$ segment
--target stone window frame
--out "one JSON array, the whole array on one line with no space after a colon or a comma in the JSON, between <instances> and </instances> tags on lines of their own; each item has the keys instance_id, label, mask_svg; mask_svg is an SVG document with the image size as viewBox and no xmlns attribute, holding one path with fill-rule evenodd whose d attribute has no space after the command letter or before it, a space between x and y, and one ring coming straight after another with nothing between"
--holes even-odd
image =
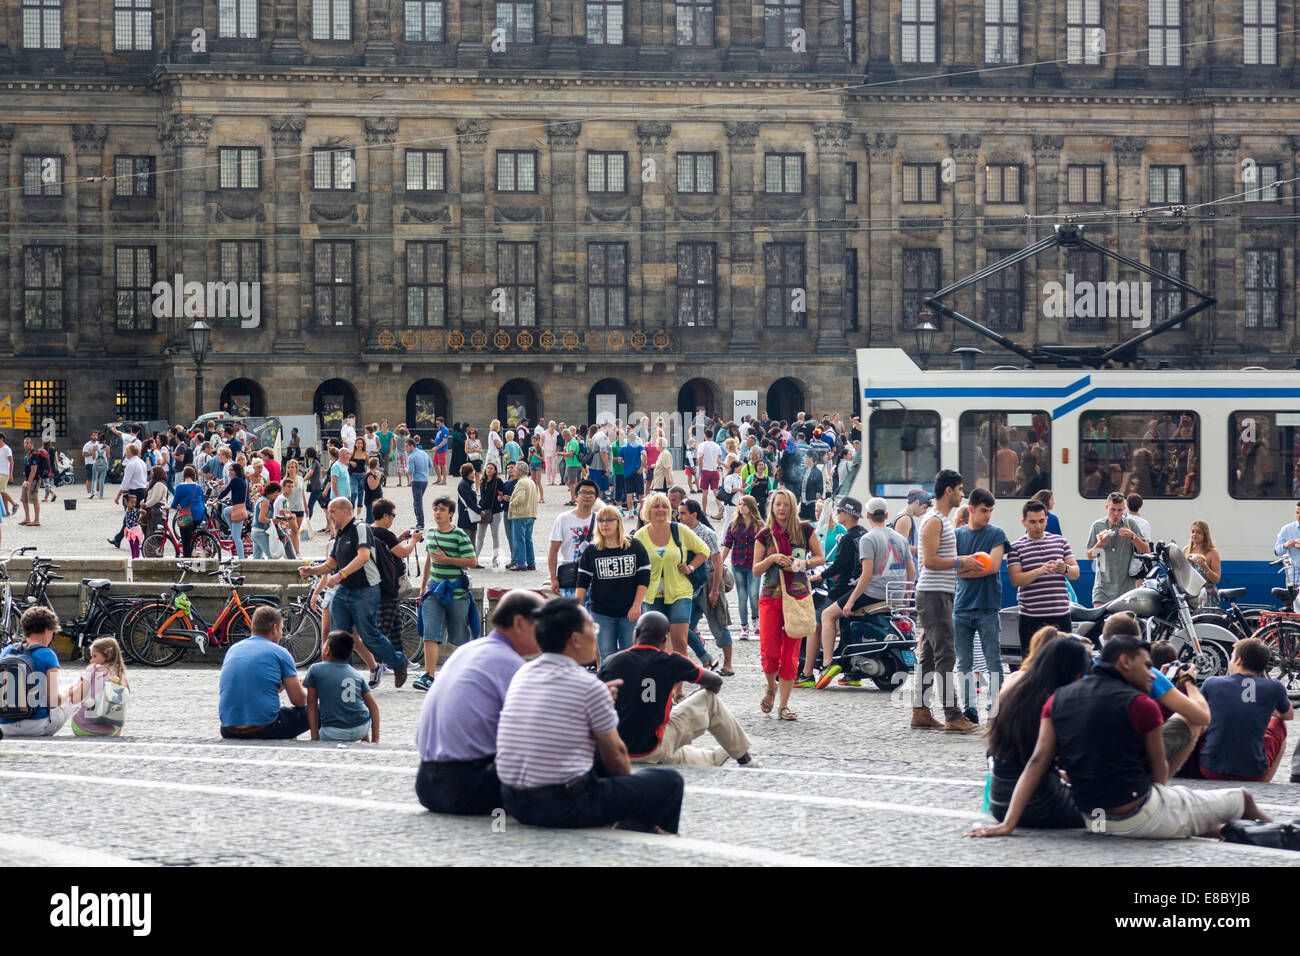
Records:
<instances>
[{"instance_id":1,"label":"stone window frame","mask_svg":"<svg viewBox=\"0 0 1300 956\"><path fill-rule=\"evenodd\" d=\"M1148 196L1149 204L1154 206L1165 205L1181 205L1187 202L1186 168L1182 165L1151 165L1148 169ZM1171 195L1171 187L1176 183L1177 195Z\"/></svg>"},{"instance_id":2,"label":"stone window frame","mask_svg":"<svg viewBox=\"0 0 1300 956\"><path fill-rule=\"evenodd\" d=\"M1256 164L1255 181L1249 184L1245 184L1242 193L1243 202L1254 203L1281 203L1282 199L1281 191L1276 184L1282 177L1282 164L1278 162L1262 162ZM1266 169L1272 178L1266 182L1265 177Z\"/></svg>"},{"instance_id":3,"label":"stone window frame","mask_svg":"<svg viewBox=\"0 0 1300 956\"><path fill-rule=\"evenodd\" d=\"M586 168L587 192L592 195L626 195L628 183L627 179L629 155L626 151L612 151L590 150L586 154ZM599 159L601 168L600 177L605 187L609 186L610 177L609 162L609 157L622 157L622 173L621 182L617 188L613 189L608 188L592 189L592 159Z\"/></svg>"},{"instance_id":4,"label":"stone window frame","mask_svg":"<svg viewBox=\"0 0 1300 956\"><path fill-rule=\"evenodd\" d=\"M317 192L355 192L357 185L357 171L355 151L352 147L336 147L322 146L312 148L311 189ZM339 159L351 159L354 174L348 186L338 186L341 169L346 168L339 163ZM322 171L318 159L322 154L334 154L328 165L327 185L321 186L319 176Z\"/></svg>"},{"instance_id":5,"label":"stone window frame","mask_svg":"<svg viewBox=\"0 0 1300 956\"><path fill-rule=\"evenodd\" d=\"M63 49L63 0L22 0L21 9L21 42L23 51L57 51ZM47 26L53 28L55 43L49 42ZM32 36L28 28L34 28L36 44L28 42Z\"/></svg>"},{"instance_id":6,"label":"stone window frame","mask_svg":"<svg viewBox=\"0 0 1300 956\"><path fill-rule=\"evenodd\" d=\"M927 162L902 162L900 170L900 194L902 204L935 204L940 202L942 197L941 178L941 167L939 163ZM909 170L915 170L915 187L909 199L908 176ZM927 170L932 178L931 182L927 183ZM927 187L932 188L932 193Z\"/></svg>"},{"instance_id":7,"label":"stone window frame","mask_svg":"<svg viewBox=\"0 0 1300 956\"><path fill-rule=\"evenodd\" d=\"M925 309L924 297L938 291L942 286L942 249L938 247L921 247L905 247L900 250L900 308L899 313L900 331L913 331L920 323L920 313ZM935 279L933 289L925 288L929 283L924 282L923 275L925 270L922 258L933 261ZM908 272L907 261L909 256L916 256L918 265L914 271L919 278L917 286L910 286L907 281ZM908 300L910 296L915 296L916 307L914 321L909 320ZM929 320L938 329L942 328L940 316L936 315Z\"/></svg>"},{"instance_id":8,"label":"stone window frame","mask_svg":"<svg viewBox=\"0 0 1300 956\"><path fill-rule=\"evenodd\" d=\"M504 28L510 33L503 38L506 44L536 44L538 32L538 5L536 0L495 0L493 13L495 28ZM529 39L524 40L518 39L519 25L518 9L522 7L531 8L530 35ZM499 14L503 6L511 7L511 17L508 25L503 24Z\"/></svg>"},{"instance_id":9,"label":"stone window frame","mask_svg":"<svg viewBox=\"0 0 1300 956\"><path fill-rule=\"evenodd\" d=\"M807 30L806 3L802 0L763 0L762 6L763 14L763 45L766 50L790 50L794 37L793 30L800 29ZM781 35L779 42L774 42L769 27L772 23L778 22L778 17L769 18L768 13L769 9L780 11L779 22ZM793 9L798 11L798 23L792 26L789 22L789 12Z\"/></svg>"},{"instance_id":10,"label":"stone window frame","mask_svg":"<svg viewBox=\"0 0 1300 956\"><path fill-rule=\"evenodd\" d=\"M1283 308L1284 270L1286 266L1283 249L1276 247L1252 247L1243 250L1242 265L1242 318L1243 326L1248 329L1272 331L1281 330L1283 321ZM1276 285L1271 288L1261 283L1252 288L1250 262L1252 257L1272 256L1275 261L1273 272L1276 277ZM1275 318L1275 324L1264 324L1262 320L1266 298L1272 298ZM1252 296L1258 296L1257 320L1252 324L1249 309Z\"/></svg>"},{"instance_id":11,"label":"stone window frame","mask_svg":"<svg viewBox=\"0 0 1300 956\"><path fill-rule=\"evenodd\" d=\"M807 257L807 243L802 241L772 241L764 244L764 314L763 319L765 328L807 328L807 309L796 313L793 309L793 297L791 293L797 290L804 290L806 303L808 290L807 279L808 262ZM797 249L800 259L798 280L793 283L787 281L788 264L785 254ZM774 249L778 258L778 282L773 284L768 273L768 257ZM781 307L781 322L772 321L773 291L779 291Z\"/></svg>"},{"instance_id":12,"label":"stone window frame","mask_svg":"<svg viewBox=\"0 0 1300 956\"><path fill-rule=\"evenodd\" d=\"M764 154L764 194L769 195L803 195L805 191L805 157L803 153L783 153L769 152ZM772 181L771 177L772 171L771 166L773 159L779 162L779 189L771 189ZM787 188L792 164L794 160L798 161L793 165L798 181L798 189Z\"/></svg>"},{"instance_id":13,"label":"stone window frame","mask_svg":"<svg viewBox=\"0 0 1300 956\"><path fill-rule=\"evenodd\" d=\"M1107 281L1108 259L1100 252L1090 249L1076 247L1063 249L1064 273L1073 274L1075 286L1085 282L1092 283L1096 288ZM1089 332L1106 333L1111 316L1082 316L1072 314L1067 317L1067 329L1072 332Z\"/></svg>"},{"instance_id":14,"label":"stone window frame","mask_svg":"<svg viewBox=\"0 0 1300 956\"><path fill-rule=\"evenodd\" d=\"M1067 64L1071 66L1102 66L1102 56L1104 52L1104 13L1103 0L1067 0L1066 14ZM1095 44L1090 39L1097 34L1092 31L1101 31L1103 42L1102 48L1094 51Z\"/></svg>"},{"instance_id":15,"label":"stone window frame","mask_svg":"<svg viewBox=\"0 0 1300 956\"><path fill-rule=\"evenodd\" d=\"M443 149L406 149L404 153L403 180L406 193L427 195L447 192L447 151ZM429 159L436 156L441 160L441 186L429 186ZM411 188L411 162L413 157L420 157L421 169L419 179L422 185L417 188Z\"/></svg>"},{"instance_id":16,"label":"stone window frame","mask_svg":"<svg viewBox=\"0 0 1300 956\"><path fill-rule=\"evenodd\" d=\"M675 284L678 296L676 314L678 327L701 328L713 328L717 326L719 294L718 246L716 242L688 240L676 243L674 250L674 263L676 267ZM701 282L696 268L692 266L691 272L684 276L681 267L681 247L688 247L692 264L696 261L694 254L699 247L707 247L712 270L711 281ZM706 290L712 299L711 322L700 322L700 305L698 293ZM682 295L687 292L691 293L691 322L683 322Z\"/></svg>"},{"instance_id":17,"label":"stone window frame","mask_svg":"<svg viewBox=\"0 0 1300 956\"><path fill-rule=\"evenodd\" d=\"M66 291L67 273L64 263L67 256L67 247L62 244L50 244L34 243L22 246L21 257L23 304L23 326L26 331L39 332L64 331L66 324ZM58 324L33 323L28 304L29 295L34 293L44 299L52 294L58 294ZM32 252L39 252L41 280L36 286L28 285L27 259ZM58 264L59 278L56 285L50 282L50 262L46 259L58 252Z\"/></svg>"},{"instance_id":18,"label":"stone window frame","mask_svg":"<svg viewBox=\"0 0 1300 956\"><path fill-rule=\"evenodd\" d=\"M855 205L858 201L858 185L857 181L858 171L858 164L855 162L846 162L845 167L845 205Z\"/></svg>"},{"instance_id":19,"label":"stone window frame","mask_svg":"<svg viewBox=\"0 0 1300 956\"><path fill-rule=\"evenodd\" d=\"M149 52L154 49L153 38L153 20L155 9L153 0L114 0L114 21L113 32L115 52ZM124 40L123 23L130 35L128 40Z\"/></svg>"},{"instance_id":20,"label":"stone window frame","mask_svg":"<svg viewBox=\"0 0 1300 956\"><path fill-rule=\"evenodd\" d=\"M1278 6L1276 0L1243 0L1242 9L1243 66L1275 66L1279 65L1277 40L1279 23ZM1264 8L1266 3L1272 3L1272 22L1264 20ZM1266 39L1272 43L1271 59L1265 59L1266 49ZM1251 14L1252 4L1254 9L1253 18Z\"/></svg>"},{"instance_id":21,"label":"stone window frame","mask_svg":"<svg viewBox=\"0 0 1300 956\"><path fill-rule=\"evenodd\" d=\"M588 241L587 246L586 271L587 301L587 323L589 327L612 328L622 328L630 325L629 318L630 307L629 298L631 254L627 241ZM621 249L623 260L623 283L616 283L611 280L610 256L617 249ZM599 289L605 290L604 314L596 322L596 312L593 308L593 292ZM620 291L622 298L622 323L612 321L612 296ZM605 282L595 282L593 276L593 268L597 263L592 253L604 257Z\"/></svg>"},{"instance_id":22,"label":"stone window frame","mask_svg":"<svg viewBox=\"0 0 1300 956\"><path fill-rule=\"evenodd\" d=\"M844 328L846 332L859 332L860 320L860 305L859 298L860 276L860 266L858 249L850 245L846 245L845 250L844 314Z\"/></svg>"},{"instance_id":23,"label":"stone window frame","mask_svg":"<svg viewBox=\"0 0 1300 956\"><path fill-rule=\"evenodd\" d=\"M26 198L61 198L64 194L63 186L65 165L63 155L50 153L23 154L21 167L22 185L22 196ZM41 174L44 164L49 159L55 160L55 181L51 183L43 183Z\"/></svg>"},{"instance_id":24,"label":"stone window frame","mask_svg":"<svg viewBox=\"0 0 1300 956\"><path fill-rule=\"evenodd\" d=\"M405 326L415 328L445 327L448 323L449 284L448 275L450 267L449 243L445 240L411 239L406 242L403 255L405 290L404 308ZM419 323L412 322L411 289L423 289L423 314ZM430 311L430 290L435 290L440 294L442 305L441 322L429 321ZM430 281L430 252L435 249L440 252L441 266L441 281ZM411 261L411 251L418 251L423 272L423 279L417 282L412 280Z\"/></svg>"},{"instance_id":25,"label":"stone window frame","mask_svg":"<svg viewBox=\"0 0 1300 956\"><path fill-rule=\"evenodd\" d=\"M1182 43L1186 21L1183 0L1147 0L1147 15L1145 19L1147 30L1147 67L1181 69L1185 62ZM1168 22L1171 11L1177 14L1177 23L1172 25ZM1152 23L1152 16L1159 10L1159 21ZM1177 62L1168 62L1171 52L1177 57Z\"/></svg>"},{"instance_id":26,"label":"stone window frame","mask_svg":"<svg viewBox=\"0 0 1300 956\"><path fill-rule=\"evenodd\" d=\"M356 307L358 290L356 244L353 240L325 238L312 240L312 294L311 307L312 327L318 330L355 328L357 323ZM345 323L334 321L328 324L323 323L317 304L319 293L324 289L331 290L331 314L337 315L337 297L332 293L341 289L348 292L349 321ZM330 259L328 276L322 277L317 268L319 260L318 252L323 244L328 246ZM338 252L346 250L348 254L350 279L345 282L340 280Z\"/></svg>"},{"instance_id":27,"label":"stone window frame","mask_svg":"<svg viewBox=\"0 0 1300 956\"><path fill-rule=\"evenodd\" d=\"M498 326L514 328L531 328L541 325L540 305L541 301L539 284L540 266L540 243L534 240L502 240L496 242L496 288L505 290L508 309L498 313ZM520 321L520 306L523 301L522 291L532 289L533 316L532 321L526 324ZM532 250L532 281L520 280L520 255L526 247ZM504 282L503 253L513 258L514 281ZM513 315L514 321L506 321L507 314Z\"/></svg>"},{"instance_id":28,"label":"stone window frame","mask_svg":"<svg viewBox=\"0 0 1300 956\"><path fill-rule=\"evenodd\" d=\"M261 179L262 151L260 147L240 146L223 146L218 148L218 187L223 190L254 191L261 189ZM252 185L244 185L244 172L248 167L245 162L245 153L254 153L254 162L251 164L255 181ZM227 156L232 160L235 185L226 185L225 175Z\"/></svg>"},{"instance_id":29,"label":"stone window frame","mask_svg":"<svg viewBox=\"0 0 1300 956\"><path fill-rule=\"evenodd\" d=\"M627 44L627 0L584 0L584 22L586 42L588 46L623 46ZM613 26L609 15L615 7L620 12L620 19L617 28L621 34L618 40L609 39ZM599 25L600 39L592 39L593 29L592 14L600 7L601 17L601 24Z\"/></svg>"},{"instance_id":30,"label":"stone window frame","mask_svg":"<svg viewBox=\"0 0 1300 956\"><path fill-rule=\"evenodd\" d=\"M1098 206L1104 204L1106 192L1106 163L1073 163L1066 166L1066 203L1072 205L1081 205ZM1098 189L1096 198L1090 200L1088 179L1090 170L1098 170ZM1080 189L1078 194L1081 198L1074 198L1076 194L1074 187L1077 172Z\"/></svg>"},{"instance_id":31,"label":"stone window frame","mask_svg":"<svg viewBox=\"0 0 1300 956\"><path fill-rule=\"evenodd\" d=\"M334 43L351 43L354 37L353 20L355 13L354 0L311 0L308 15L311 42ZM321 23L318 14L323 6L327 19L324 35L318 35L318 27ZM340 16L340 7L346 7L346 16Z\"/></svg>"},{"instance_id":32,"label":"stone window frame","mask_svg":"<svg viewBox=\"0 0 1300 956\"><path fill-rule=\"evenodd\" d=\"M218 26L217 35L218 39L251 40L259 39L258 8L258 0L217 0L217 16ZM251 21L251 33L245 32Z\"/></svg>"},{"instance_id":33,"label":"stone window frame","mask_svg":"<svg viewBox=\"0 0 1300 956\"><path fill-rule=\"evenodd\" d=\"M938 29L939 13L939 0L901 0L900 13L899 58L902 64L937 64L939 59ZM908 32L910 27L914 32L915 56L908 57L907 52ZM924 41L928 34L932 55L929 59L923 58ZM908 5L912 4L912 19L908 18ZM930 18L925 20L928 8Z\"/></svg>"},{"instance_id":34,"label":"stone window frame","mask_svg":"<svg viewBox=\"0 0 1300 956\"><path fill-rule=\"evenodd\" d=\"M990 162L985 164L985 178L984 201L986 205L1023 205L1025 201L1025 166L1021 163L1000 163ZM1006 198L1008 181L1008 176L1013 180L1016 196L1013 200ZM994 191L990 186L997 182L997 193L999 198L990 198Z\"/></svg>"},{"instance_id":35,"label":"stone window frame","mask_svg":"<svg viewBox=\"0 0 1300 956\"><path fill-rule=\"evenodd\" d=\"M118 154L114 156L113 193L115 198L127 198L150 199L156 198L156 157L150 155ZM130 165L128 170L123 171L123 163ZM124 184L128 187L129 191L122 192Z\"/></svg>"},{"instance_id":36,"label":"stone window frame","mask_svg":"<svg viewBox=\"0 0 1300 956\"><path fill-rule=\"evenodd\" d=\"M984 0L984 60L985 64L1004 65L1018 65L1020 61L1021 24L1019 0ZM1005 57L1005 49L1011 32L1014 32L1015 47L1012 60ZM995 19L989 20L992 5L997 7ZM990 49L995 51L995 58L990 58ZM1008 20L1008 7L1012 12L1012 17ZM994 45L990 46L991 38Z\"/></svg>"},{"instance_id":37,"label":"stone window frame","mask_svg":"<svg viewBox=\"0 0 1300 956\"><path fill-rule=\"evenodd\" d=\"M1024 332L1024 316L1026 303L1024 261L991 275L983 282L984 312L987 326L991 329L1002 332ZM994 320L989 305L990 295L999 301L1015 296L1015 305L1014 314L1017 319L1013 324ZM1017 251L1013 248L987 248L985 262L986 266L998 263ZM1004 308L999 314L1008 313ZM1014 275L1014 283L1010 280Z\"/></svg>"},{"instance_id":38,"label":"stone window frame","mask_svg":"<svg viewBox=\"0 0 1300 956\"><path fill-rule=\"evenodd\" d=\"M117 332L154 332L156 323L152 308L152 286L157 280L157 246L153 245L122 244L114 246L114 260L115 300L114 304L115 328ZM139 284L137 279L141 254L146 254L149 264L149 279L143 284ZM131 261L131 282L123 283L122 253L129 254ZM131 316L124 320L123 309L123 296L129 296L132 300ZM147 319L147 324L141 322L142 318Z\"/></svg>"},{"instance_id":39,"label":"stone window frame","mask_svg":"<svg viewBox=\"0 0 1300 956\"><path fill-rule=\"evenodd\" d=\"M537 194L539 190L539 172L538 151L525 149L498 149L495 153L495 159L494 166L496 177L494 184L494 192L508 194ZM530 157L532 164L531 174L532 178L531 188L517 188L520 178L520 172L519 161L521 157ZM512 176L516 188L503 189L501 185L502 177L502 160L511 161L513 165Z\"/></svg>"},{"instance_id":40,"label":"stone window frame","mask_svg":"<svg viewBox=\"0 0 1300 956\"><path fill-rule=\"evenodd\" d=\"M264 262L263 251L263 239L230 238L218 240L216 265L219 282L261 282ZM236 310L235 314L229 314L223 317L209 317L208 322L224 327L241 327L242 321ZM226 252L233 246L235 262L233 275L227 269L227 261ZM246 269L246 255L251 248L253 255L254 269ZM246 278L251 273L253 278Z\"/></svg>"},{"instance_id":41,"label":"stone window frame","mask_svg":"<svg viewBox=\"0 0 1300 956\"><path fill-rule=\"evenodd\" d=\"M1178 313L1185 307L1184 291L1153 277L1151 290L1152 314L1152 322L1161 322ZM1185 282L1187 275L1187 249L1181 248L1149 248L1149 263L1152 269L1173 275ZM1178 256L1176 269L1170 268L1170 256ZM1175 328L1185 328L1186 322L1180 324Z\"/></svg>"},{"instance_id":42,"label":"stone window frame","mask_svg":"<svg viewBox=\"0 0 1300 956\"><path fill-rule=\"evenodd\" d=\"M403 9L403 40L408 43L431 44L446 44L446 0L404 0ZM419 17L422 34L420 38L413 38L409 33L409 28L411 24L410 12L412 7L417 7L419 11ZM438 7L438 37L434 39L428 39L429 27L429 7Z\"/></svg>"},{"instance_id":43,"label":"stone window frame","mask_svg":"<svg viewBox=\"0 0 1300 956\"><path fill-rule=\"evenodd\" d=\"M715 0L680 0L674 4L674 41L676 46L686 49L710 49L716 45L717 14ZM685 10L690 19L690 28L693 42L682 43L681 17ZM708 31L707 42L700 42L699 36L701 15L703 11L708 11Z\"/></svg>"},{"instance_id":44,"label":"stone window frame","mask_svg":"<svg viewBox=\"0 0 1300 956\"><path fill-rule=\"evenodd\" d=\"M716 195L718 191L718 151L679 151L675 156L675 189L677 193L684 195ZM698 188L700 163L707 160L710 172L711 188L706 190ZM683 158L690 164L692 182L695 187L684 191L681 187L681 171Z\"/></svg>"}]
</instances>

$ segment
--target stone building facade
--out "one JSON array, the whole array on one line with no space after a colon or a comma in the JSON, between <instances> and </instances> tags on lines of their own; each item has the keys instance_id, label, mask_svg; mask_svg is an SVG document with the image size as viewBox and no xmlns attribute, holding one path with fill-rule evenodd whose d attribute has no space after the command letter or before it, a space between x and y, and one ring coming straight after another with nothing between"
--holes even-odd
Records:
<instances>
[{"instance_id":1,"label":"stone building facade","mask_svg":"<svg viewBox=\"0 0 1300 956\"><path fill-rule=\"evenodd\" d=\"M739 390L779 413L853 407L853 347L912 344L924 296L1077 218L1090 239L1185 279L1218 305L1144 347L1146 361L1213 366L1276 365L1296 354L1295 191L1300 135L1288 132L1300 101L1293 5L1203 0L779 0L669 4L611 0L2 0L0 13L0 311L0 397L26 395L72 439L111 417L189 419L196 387L186 331L201 308L215 332L204 372L204 409L224 403L265 414L356 411L363 421L440 415L482 423L521 403L530 415L584 422L601 394L646 414L704 406L727 415ZM1021 343L1108 342L1133 334L1129 316L1045 316L1042 291L1049 282L1142 280L1126 269L1053 250L956 297L955 306ZM177 300L153 284L257 282L256 318L215 315L224 293ZM986 368L1010 358L972 333L938 323L934 364L963 344L984 347ZM1157 284L1148 300L1155 320L1181 307L1177 290Z\"/></svg>"}]
</instances>

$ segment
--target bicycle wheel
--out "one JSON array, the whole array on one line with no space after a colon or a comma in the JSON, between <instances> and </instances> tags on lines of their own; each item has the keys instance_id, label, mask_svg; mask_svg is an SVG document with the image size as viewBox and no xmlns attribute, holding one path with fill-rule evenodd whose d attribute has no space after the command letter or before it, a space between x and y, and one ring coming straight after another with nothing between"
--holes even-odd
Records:
<instances>
[{"instance_id":1,"label":"bicycle wheel","mask_svg":"<svg viewBox=\"0 0 1300 956\"><path fill-rule=\"evenodd\" d=\"M213 533L205 529L197 532L194 537L192 550L195 557L210 558L219 558L222 552L220 541Z\"/></svg>"},{"instance_id":2,"label":"bicycle wheel","mask_svg":"<svg viewBox=\"0 0 1300 956\"><path fill-rule=\"evenodd\" d=\"M422 662L424 655L424 644L419 632L419 613L418 606L402 600L399 605L400 635L403 652L412 664L417 664Z\"/></svg>"},{"instance_id":3,"label":"bicycle wheel","mask_svg":"<svg viewBox=\"0 0 1300 956\"><path fill-rule=\"evenodd\" d=\"M224 644L228 647L250 635L251 631L250 625L253 612L259 607L273 607L279 610L279 604L263 599L250 599L242 601L244 608L247 613L247 617L236 610L229 615L228 620L224 628L225 632Z\"/></svg>"},{"instance_id":4,"label":"bicycle wheel","mask_svg":"<svg viewBox=\"0 0 1300 956\"><path fill-rule=\"evenodd\" d=\"M120 642L137 662L151 667L161 667L176 663L184 654L186 649L162 643L153 638L175 611L169 604L155 602L140 606L124 618L122 626L123 632Z\"/></svg>"},{"instance_id":5,"label":"bicycle wheel","mask_svg":"<svg viewBox=\"0 0 1300 956\"><path fill-rule=\"evenodd\" d=\"M305 602L301 605L295 604L282 608L282 616L284 620L282 637L280 643L290 653L299 669L306 667L318 659L321 646L320 619Z\"/></svg>"},{"instance_id":6,"label":"bicycle wheel","mask_svg":"<svg viewBox=\"0 0 1300 956\"><path fill-rule=\"evenodd\" d=\"M123 622L130 612L134 610L135 605L123 603L109 606L88 623L86 639L82 652L83 661L88 662L90 658L90 646L96 640L107 637L118 639L122 629ZM123 653L133 658L124 648Z\"/></svg>"},{"instance_id":7,"label":"bicycle wheel","mask_svg":"<svg viewBox=\"0 0 1300 956\"><path fill-rule=\"evenodd\" d=\"M161 532L154 532L144 538L141 548L142 557L153 558L163 557L166 543L165 535Z\"/></svg>"},{"instance_id":8,"label":"bicycle wheel","mask_svg":"<svg viewBox=\"0 0 1300 956\"><path fill-rule=\"evenodd\" d=\"M1266 675L1283 683L1290 697L1300 700L1300 623L1289 621L1273 621L1261 627L1252 636L1262 640L1270 651L1270 662Z\"/></svg>"}]
</instances>

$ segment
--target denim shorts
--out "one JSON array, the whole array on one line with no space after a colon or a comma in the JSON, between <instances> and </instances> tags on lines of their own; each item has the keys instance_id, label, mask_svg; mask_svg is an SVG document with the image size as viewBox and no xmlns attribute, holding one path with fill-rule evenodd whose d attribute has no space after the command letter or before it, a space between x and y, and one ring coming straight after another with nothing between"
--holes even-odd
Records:
<instances>
[{"instance_id":1,"label":"denim shorts","mask_svg":"<svg viewBox=\"0 0 1300 956\"><path fill-rule=\"evenodd\" d=\"M693 603L692 598L687 597L668 604L661 600L656 600L652 602L642 602L643 613L647 611L656 611L666 616L671 624L690 622Z\"/></svg>"}]
</instances>

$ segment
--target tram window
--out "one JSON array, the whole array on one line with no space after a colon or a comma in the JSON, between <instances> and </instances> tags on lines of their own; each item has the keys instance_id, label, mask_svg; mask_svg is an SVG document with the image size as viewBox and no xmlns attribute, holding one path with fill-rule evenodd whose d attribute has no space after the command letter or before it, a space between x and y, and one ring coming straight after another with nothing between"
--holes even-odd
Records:
<instances>
[{"instance_id":1,"label":"tram window","mask_svg":"<svg viewBox=\"0 0 1300 956\"><path fill-rule=\"evenodd\" d=\"M1051 444L1050 415L1045 411L966 411L959 418L959 468L968 491L978 487L989 490L998 498L1029 498L1039 491L1050 487Z\"/></svg>"},{"instance_id":2,"label":"tram window","mask_svg":"<svg viewBox=\"0 0 1300 956\"><path fill-rule=\"evenodd\" d=\"M881 409L873 412L869 421L870 437L870 478L873 494L886 497L905 497L910 490L921 488L932 493L934 480L939 468L940 415L936 412L905 409Z\"/></svg>"},{"instance_id":3,"label":"tram window","mask_svg":"<svg viewBox=\"0 0 1300 956\"><path fill-rule=\"evenodd\" d=\"M1083 411L1080 416L1079 447L1079 485L1081 497L1104 498L1113 491L1129 494L1135 492L1145 499L1176 498L1193 498L1199 495L1200 424L1198 414L1189 410L1122 411L1096 409Z\"/></svg>"},{"instance_id":4,"label":"tram window","mask_svg":"<svg viewBox=\"0 0 1300 956\"><path fill-rule=\"evenodd\" d=\"M1266 411L1236 411L1229 416L1228 439L1230 444L1228 460L1228 483L1230 496L1234 498L1296 499L1300 494L1300 412Z\"/></svg>"}]
</instances>

